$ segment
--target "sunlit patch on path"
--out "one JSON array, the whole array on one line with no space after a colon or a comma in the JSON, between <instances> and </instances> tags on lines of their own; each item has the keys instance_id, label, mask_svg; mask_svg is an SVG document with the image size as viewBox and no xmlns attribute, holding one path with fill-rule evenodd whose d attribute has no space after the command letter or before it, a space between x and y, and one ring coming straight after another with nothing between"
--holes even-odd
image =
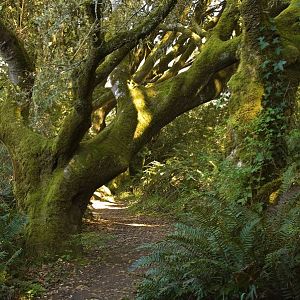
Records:
<instances>
[{"instance_id":1,"label":"sunlit patch on path","mask_svg":"<svg viewBox=\"0 0 300 300\"><path fill-rule=\"evenodd\" d=\"M91 204L92 208L96 210L107 209L125 209L128 207L115 203L115 200L109 201L91 200Z\"/></svg>"}]
</instances>

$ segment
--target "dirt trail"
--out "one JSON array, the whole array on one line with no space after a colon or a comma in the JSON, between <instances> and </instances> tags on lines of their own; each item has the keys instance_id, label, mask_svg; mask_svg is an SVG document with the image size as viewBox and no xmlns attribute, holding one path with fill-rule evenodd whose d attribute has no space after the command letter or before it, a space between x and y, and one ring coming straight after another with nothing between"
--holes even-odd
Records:
<instances>
[{"instance_id":1,"label":"dirt trail","mask_svg":"<svg viewBox=\"0 0 300 300\"><path fill-rule=\"evenodd\" d=\"M133 262L143 254L136 248L145 243L154 242L163 238L169 230L168 224L162 220L156 218L144 216L135 216L130 213L125 205L120 202L105 202L95 201L93 204L94 207L92 211L93 219L88 222L86 230L89 232L99 233L99 236L113 236L106 244L105 249L91 249L86 252L85 258L88 263L81 266L77 264L69 263L62 265L64 269L64 275L55 283L49 284L47 291L41 299L64 300L64 299L83 300L109 300L134 299L135 283L140 275L136 272L129 272L128 269Z\"/></svg>"}]
</instances>

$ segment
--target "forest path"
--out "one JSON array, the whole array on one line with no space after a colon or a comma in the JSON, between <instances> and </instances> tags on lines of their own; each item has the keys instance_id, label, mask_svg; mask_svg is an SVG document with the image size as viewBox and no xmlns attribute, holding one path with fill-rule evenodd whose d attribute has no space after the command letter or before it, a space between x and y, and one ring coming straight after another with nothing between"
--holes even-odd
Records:
<instances>
[{"instance_id":1,"label":"forest path","mask_svg":"<svg viewBox=\"0 0 300 300\"><path fill-rule=\"evenodd\" d=\"M84 300L123 300L134 299L135 288L134 286L140 275L136 272L129 272L128 267L143 254L141 250L136 248L144 244L157 241L163 238L170 228L167 223L157 218L146 216L138 216L131 214L123 202L112 201L93 201L92 218L87 220L83 236L87 243L92 243L91 247L86 247L83 258L84 264L69 262L62 259L49 269L49 266L45 267L44 276L42 270L39 275L44 278L48 276L56 279L54 282L48 281L47 291L40 299L65 300L63 299Z\"/></svg>"}]
</instances>

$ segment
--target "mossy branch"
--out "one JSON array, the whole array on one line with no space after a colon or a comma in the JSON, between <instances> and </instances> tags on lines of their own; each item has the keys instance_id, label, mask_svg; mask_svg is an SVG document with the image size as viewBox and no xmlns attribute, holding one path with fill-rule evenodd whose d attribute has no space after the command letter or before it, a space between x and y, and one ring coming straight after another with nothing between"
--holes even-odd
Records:
<instances>
[{"instance_id":1,"label":"mossy branch","mask_svg":"<svg viewBox=\"0 0 300 300\"><path fill-rule=\"evenodd\" d=\"M96 81L96 70L101 62L105 62L105 58L111 53L129 43L131 47L123 49L124 52L129 51L137 44L140 39L144 38L151 33L170 12L177 2L177 0L167 0L150 14L139 26L129 31L120 33L108 41L103 43L98 47L93 47L90 52L85 62L82 67L74 72L73 77L74 108L71 113L67 116L61 129L56 139L54 148L58 157L59 165L63 165L68 162L78 147L78 146L91 124L92 102L92 96L95 86L102 81L102 76L98 74L98 81ZM105 69L106 73L112 71L114 64L108 64Z\"/></svg>"},{"instance_id":2,"label":"mossy branch","mask_svg":"<svg viewBox=\"0 0 300 300\"><path fill-rule=\"evenodd\" d=\"M20 103L21 114L26 118L28 117L28 114L34 79L33 75L34 71L34 64L31 60L29 56L18 37L0 21L0 55L4 62L7 64L9 73L8 75L10 79L13 84L19 86L24 94L22 95L23 99Z\"/></svg>"},{"instance_id":3,"label":"mossy branch","mask_svg":"<svg viewBox=\"0 0 300 300\"><path fill-rule=\"evenodd\" d=\"M93 111L97 110L111 102L117 103L116 102L113 93L110 88L98 88L100 89L95 89L94 94L95 94L94 97L95 99L92 104Z\"/></svg>"},{"instance_id":4,"label":"mossy branch","mask_svg":"<svg viewBox=\"0 0 300 300\"><path fill-rule=\"evenodd\" d=\"M202 43L201 38L205 36L205 34L203 34L200 36L195 32L189 28L184 26L181 24L170 24L172 25L161 24L159 27L159 29L167 31L181 32L180 33L184 34L192 39L197 45L201 45Z\"/></svg>"},{"instance_id":5,"label":"mossy branch","mask_svg":"<svg viewBox=\"0 0 300 300\"><path fill-rule=\"evenodd\" d=\"M100 84L105 80L106 80L109 75L121 62L126 56L134 47L136 44L134 41L123 46L106 57L104 61L101 63L97 69L96 74L95 83L95 87Z\"/></svg>"},{"instance_id":6,"label":"mossy branch","mask_svg":"<svg viewBox=\"0 0 300 300\"><path fill-rule=\"evenodd\" d=\"M9 77L13 84L17 85L27 90L32 88L32 73L34 70L33 64L30 60L29 56L23 46L21 42L14 33L10 30L0 21L0 55L5 63L8 65L9 73Z\"/></svg>"},{"instance_id":7,"label":"mossy branch","mask_svg":"<svg viewBox=\"0 0 300 300\"><path fill-rule=\"evenodd\" d=\"M174 59L180 55L185 52L189 45L185 43L188 38L189 37L183 34L178 38L178 40L175 45L174 44L169 52L166 51L172 42L174 37L174 33L170 34L172 35L168 35L168 39L163 38L160 43L152 49L151 53L147 56L144 63L137 71L133 76L133 81L137 83L141 83L148 80L152 83L157 81L161 76L168 68L169 63ZM162 51L165 54L161 54Z\"/></svg>"}]
</instances>

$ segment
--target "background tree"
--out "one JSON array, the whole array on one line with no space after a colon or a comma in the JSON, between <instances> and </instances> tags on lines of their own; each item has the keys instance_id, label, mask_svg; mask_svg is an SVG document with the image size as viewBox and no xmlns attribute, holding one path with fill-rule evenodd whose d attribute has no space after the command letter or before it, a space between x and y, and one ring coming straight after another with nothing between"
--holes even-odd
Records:
<instances>
[{"instance_id":1,"label":"background tree","mask_svg":"<svg viewBox=\"0 0 300 300\"><path fill-rule=\"evenodd\" d=\"M269 81L277 87L279 82L286 81L279 73L284 70L288 83L288 94L285 89L280 96L275 96L272 107L280 104L279 98L289 99L289 107L293 107L295 92L299 84L299 10L299 1L243 1L242 6L238 0L218 1L179 1L169 0L158 3L152 1L72 2L24 1L19 4L7 1L0 7L3 20L0 24L0 54L4 63L3 69L0 114L0 138L9 150L14 165L15 195L20 209L28 213L29 221L26 231L26 244L29 252L41 254L60 249L69 235L78 231L90 197L96 189L127 169L132 157L163 127L184 112L213 99L226 89L226 82L235 74L231 82L233 96L231 101L233 120L238 124L246 122L235 117L242 114L239 110L250 105L252 112L246 120L256 120L268 110L270 104L265 104L270 85L264 81L262 66L264 56L275 56L272 51L279 51L279 60L268 59L274 69ZM232 128L233 138L228 148L237 154L235 158L251 163L243 154L247 130ZM274 146L278 141L278 135L270 140L271 157L274 158ZM280 43L280 51L275 47L269 47L267 53L262 53L271 43L275 44L274 39ZM293 113L285 107L279 112L287 117ZM271 124L285 125L287 119L280 118ZM264 134L253 134L254 141L264 139ZM285 31L286 23L292 24L293 31ZM266 26L274 26L273 34L269 35ZM98 123L91 127L92 116ZM271 163L260 163L259 167L267 166ZM280 169L283 164L278 164L275 169ZM270 124L266 123L265 127L269 130Z\"/></svg>"}]
</instances>

